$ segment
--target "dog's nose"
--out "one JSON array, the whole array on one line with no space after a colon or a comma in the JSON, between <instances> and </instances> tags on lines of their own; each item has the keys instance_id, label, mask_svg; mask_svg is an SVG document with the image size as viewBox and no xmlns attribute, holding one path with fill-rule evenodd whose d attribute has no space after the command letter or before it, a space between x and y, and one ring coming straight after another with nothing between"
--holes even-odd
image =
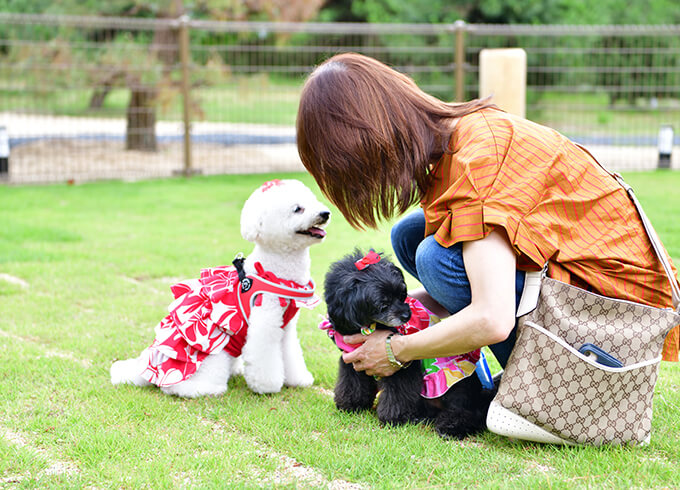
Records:
<instances>
[{"instance_id":1,"label":"dog's nose","mask_svg":"<svg viewBox=\"0 0 680 490\"><path fill-rule=\"evenodd\" d=\"M407 322L409 321L411 317L411 313L410 308L408 311L401 314L400 317L400 321L402 321L402 324Z\"/></svg>"},{"instance_id":2,"label":"dog's nose","mask_svg":"<svg viewBox=\"0 0 680 490\"><path fill-rule=\"evenodd\" d=\"M319 216L323 221L324 222L328 221L331 215L332 214L328 211L323 211L319 213Z\"/></svg>"}]
</instances>

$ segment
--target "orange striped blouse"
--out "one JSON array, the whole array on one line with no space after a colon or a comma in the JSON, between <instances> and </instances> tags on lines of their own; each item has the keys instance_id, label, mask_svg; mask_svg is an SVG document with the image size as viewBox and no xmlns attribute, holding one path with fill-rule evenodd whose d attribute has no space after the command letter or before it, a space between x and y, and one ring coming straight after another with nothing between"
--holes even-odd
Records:
<instances>
[{"instance_id":1,"label":"orange striped blouse","mask_svg":"<svg viewBox=\"0 0 680 490\"><path fill-rule=\"evenodd\" d=\"M598 165L588 153L554 130L492 108L486 108L459 119L449 145L450 154L445 154L432 170L433 181L421 203L426 216L426 235L434 234L437 242L446 247L458 242L484 238L495 226L503 227L518 256L518 268L522 270L538 270L549 260L548 273L550 277L608 296L660 307L673 306L668 279L651 245L635 208L624 189ZM664 360L678 361L680 327L675 327L667 337L663 351Z\"/></svg>"}]
</instances>

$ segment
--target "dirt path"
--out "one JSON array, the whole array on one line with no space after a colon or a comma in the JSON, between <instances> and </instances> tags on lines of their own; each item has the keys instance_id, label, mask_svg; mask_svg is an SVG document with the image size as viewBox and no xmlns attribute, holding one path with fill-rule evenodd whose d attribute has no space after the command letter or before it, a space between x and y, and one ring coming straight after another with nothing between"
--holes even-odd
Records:
<instances>
[{"instance_id":1,"label":"dirt path","mask_svg":"<svg viewBox=\"0 0 680 490\"><path fill-rule=\"evenodd\" d=\"M79 182L107 179L114 179L130 181L151 178L170 177L184 171L181 123L163 121L156 124L156 132L160 142L158 152L125 151L124 145L125 121L121 119L109 119L5 113L0 113L0 125L7 128L12 146L8 175L0 178L12 184L65 182ZM197 122L192 127L192 167L204 175L304 171L294 142L295 129L290 127L244 124ZM608 168L615 171L656 169L658 159L657 148L652 146L623 146L589 145L588 149ZM675 148L671 168L680 169L680 148Z\"/></svg>"}]
</instances>

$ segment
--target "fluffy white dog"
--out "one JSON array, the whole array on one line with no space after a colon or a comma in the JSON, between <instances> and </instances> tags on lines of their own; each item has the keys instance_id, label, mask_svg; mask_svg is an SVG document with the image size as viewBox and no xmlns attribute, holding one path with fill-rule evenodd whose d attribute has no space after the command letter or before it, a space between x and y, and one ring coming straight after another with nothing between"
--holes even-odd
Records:
<instances>
[{"instance_id":1,"label":"fluffy white dog","mask_svg":"<svg viewBox=\"0 0 680 490\"><path fill-rule=\"evenodd\" d=\"M186 397L224 394L230 376L242 372L249 388L258 393L272 393L280 391L283 385L305 387L313 384L313 377L306 367L296 330L299 306L313 308L319 301L314 294L314 285L310 277L309 246L322 242L326 234L324 230L330 219L330 212L305 185L296 180L274 180L264 184L251 195L243 206L241 217L241 231L243 238L256 244L248 258L236 258L233 266L202 269L200 278L176 284L172 289L176 299L169 307L170 314L157 325L155 342L137 358L114 362L110 370L112 384L157 385L166 393Z\"/></svg>"}]
</instances>

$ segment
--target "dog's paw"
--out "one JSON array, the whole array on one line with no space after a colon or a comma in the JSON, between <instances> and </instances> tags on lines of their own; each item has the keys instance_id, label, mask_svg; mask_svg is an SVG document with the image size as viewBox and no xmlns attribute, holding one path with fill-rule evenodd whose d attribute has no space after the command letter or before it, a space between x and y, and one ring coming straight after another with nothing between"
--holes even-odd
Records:
<instances>
[{"instance_id":1,"label":"dog's paw","mask_svg":"<svg viewBox=\"0 0 680 490\"><path fill-rule=\"evenodd\" d=\"M232 366L230 375L231 377L238 376L242 376L244 373L244 365L242 357L239 357L234 359Z\"/></svg>"},{"instance_id":2,"label":"dog's paw","mask_svg":"<svg viewBox=\"0 0 680 490\"><path fill-rule=\"evenodd\" d=\"M258 394L268 394L279 393L283 387L283 383L278 383L268 380L266 381L257 382L249 381L251 382L246 381L250 389L254 392Z\"/></svg>"},{"instance_id":3,"label":"dog's paw","mask_svg":"<svg viewBox=\"0 0 680 490\"><path fill-rule=\"evenodd\" d=\"M424 420L424 414L415 406L401 406L395 405L387 407L386 404L379 401L377 409L377 415L380 422L387 425L401 425L411 423L418 423Z\"/></svg>"},{"instance_id":4,"label":"dog's paw","mask_svg":"<svg viewBox=\"0 0 680 490\"><path fill-rule=\"evenodd\" d=\"M445 422L438 420L434 423L434 428L438 435L446 439L452 439L461 440L467 437L483 431L485 427L471 426L461 421L447 421Z\"/></svg>"},{"instance_id":5,"label":"dog's paw","mask_svg":"<svg viewBox=\"0 0 680 490\"><path fill-rule=\"evenodd\" d=\"M361 399L359 398L346 399L341 397L336 393L334 399L335 404L337 409L342 411L349 412L359 412L373 409L374 401L374 396Z\"/></svg>"},{"instance_id":6,"label":"dog's paw","mask_svg":"<svg viewBox=\"0 0 680 490\"><path fill-rule=\"evenodd\" d=\"M151 384L145 379L140 376L139 361L136 357L135 359L120 360L113 363L110 369L110 380L113 385L124 384L132 384L138 386L147 386Z\"/></svg>"},{"instance_id":7,"label":"dog's paw","mask_svg":"<svg viewBox=\"0 0 680 490\"><path fill-rule=\"evenodd\" d=\"M349 379L341 377L335 387L334 394L334 401L337 409L348 412L357 412L367 410L371 410L374 406L377 390L375 380L372 379L365 383L355 383L356 379Z\"/></svg>"},{"instance_id":8,"label":"dog's paw","mask_svg":"<svg viewBox=\"0 0 680 490\"><path fill-rule=\"evenodd\" d=\"M486 429L486 421L482 414L473 411L465 410L458 411L449 409L438 415L434 422L434 429L441 437L451 439L456 439L460 440L472 435L480 433Z\"/></svg>"},{"instance_id":9,"label":"dog's paw","mask_svg":"<svg viewBox=\"0 0 680 490\"><path fill-rule=\"evenodd\" d=\"M268 394L281 392L284 382L282 375L275 375L275 373L260 372L257 370L250 370L246 364L244 376L247 385L252 391L258 394Z\"/></svg>"},{"instance_id":10,"label":"dog's paw","mask_svg":"<svg viewBox=\"0 0 680 490\"><path fill-rule=\"evenodd\" d=\"M314 377L309 371L305 370L305 371L299 373L295 373L295 375L287 376L284 382L285 385L291 387L308 387L313 385L314 381Z\"/></svg>"},{"instance_id":11,"label":"dog's paw","mask_svg":"<svg viewBox=\"0 0 680 490\"><path fill-rule=\"evenodd\" d=\"M227 391L227 384L207 383L200 383L192 382L190 378L188 381L183 382L173 385L160 388L166 395L172 395L184 398L196 398L204 396L219 396L223 394Z\"/></svg>"},{"instance_id":12,"label":"dog's paw","mask_svg":"<svg viewBox=\"0 0 680 490\"><path fill-rule=\"evenodd\" d=\"M411 394L398 391L394 392L386 386L383 386L383 390L379 396L377 408L377 415L380 422L384 424L399 425L410 423L417 423L424 420L426 413L425 404L418 393L413 396L407 396Z\"/></svg>"}]
</instances>

